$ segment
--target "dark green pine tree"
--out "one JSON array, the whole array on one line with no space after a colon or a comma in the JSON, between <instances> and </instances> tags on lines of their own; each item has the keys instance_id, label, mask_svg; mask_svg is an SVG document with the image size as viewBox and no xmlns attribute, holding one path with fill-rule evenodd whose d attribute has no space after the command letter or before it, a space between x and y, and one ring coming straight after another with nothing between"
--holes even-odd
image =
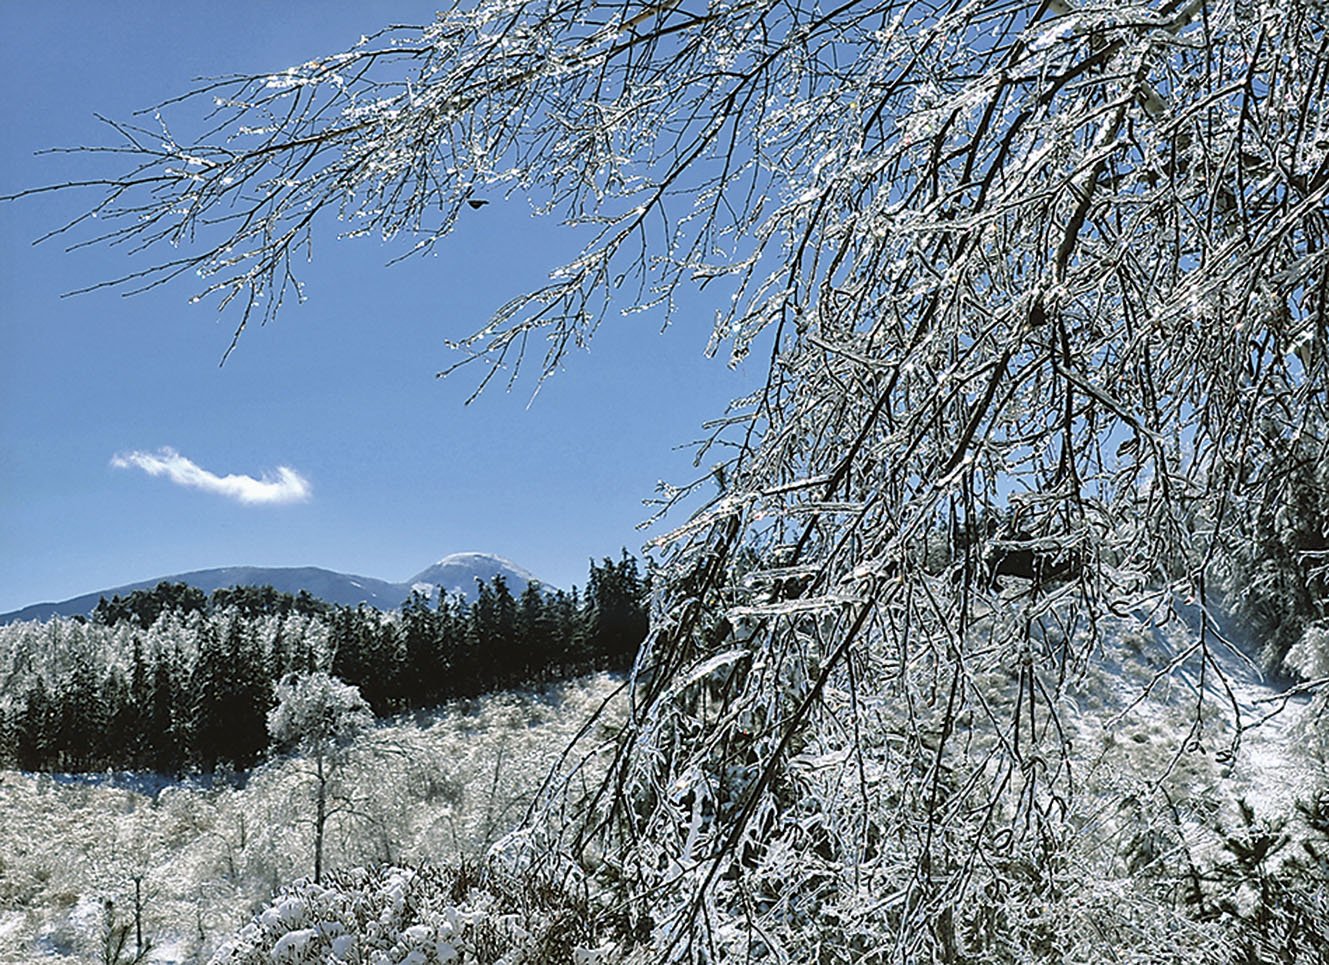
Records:
<instances>
[{"instance_id":1,"label":"dark green pine tree","mask_svg":"<svg viewBox=\"0 0 1329 965\"><path fill-rule=\"evenodd\" d=\"M18 719L15 737L15 754L17 766L23 770L35 771L50 770L58 766L59 751L57 742L60 711L43 678L38 675L26 692Z\"/></svg>"},{"instance_id":2,"label":"dark green pine tree","mask_svg":"<svg viewBox=\"0 0 1329 965\"><path fill-rule=\"evenodd\" d=\"M209 598L200 590L185 583L164 581L151 589L133 591L124 597L116 596L109 601L101 598L93 614L94 622L111 625L128 620L145 629L153 625L164 611L175 611L185 614L193 612L206 612Z\"/></svg>"},{"instance_id":3,"label":"dark green pine tree","mask_svg":"<svg viewBox=\"0 0 1329 965\"><path fill-rule=\"evenodd\" d=\"M231 621L225 638L224 653L228 674L222 715L230 724L229 740L224 759L238 769L248 769L258 761L269 742L265 717L272 703L273 683L268 674L268 667L250 621L237 617Z\"/></svg>"},{"instance_id":4,"label":"dark green pine tree","mask_svg":"<svg viewBox=\"0 0 1329 965\"><path fill-rule=\"evenodd\" d=\"M132 650L129 681L129 702L132 712L133 723L126 750L129 766L135 769L148 769L156 767L150 756L151 732L148 725L152 714L152 669L145 656L141 639L136 633L132 640Z\"/></svg>"},{"instance_id":5,"label":"dark green pine tree","mask_svg":"<svg viewBox=\"0 0 1329 965\"><path fill-rule=\"evenodd\" d=\"M405 705L404 691L407 678L406 669L406 648L400 628L394 621L381 619L376 612L367 616L370 677L366 688L362 688L362 694L376 715L386 714L400 709Z\"/></svg>"},{"instance_id":6,"label":"dark green pine tree","mask_svg":"<svg viewBox=\"0 0 1329 965\"><path fill-rule=\"evenodd\" d=\"M457 660L457 671L458 695L473 696L492 689L494 677L489 659L489 646L497 621L495 602L492 587L477 579L475 600L470 601L466 609L465 635Z\"/></svg>"},{"instance_id":7,"label":"dark green pine tree","mask_svg":"<svg viewBox=\"0 0 1329 965\"><path fill-rule=\"evenodd\" d=\"M163 773L176 774L183 772L188 760L187 749L190 744L188 702L182 682L181 661L178 652L167 653L157 652L153 658L147 697L140 714L146 740L145 756L148 767Z\"/></svg>"},{"instance_id":8,"label":"dark green pine tree","mask_svg":"<svg viewBox=\"0 0 1329 965\"><path fill-rule=\"evenodd\" d=\"M228 724L225 718L229 683L222 644L213 625L209 622L201 627L197 638L198 652L188 686L188 693L191 703L188 728L189 742L187 746L188 758L193 765L205 771L211 771L226 758L226 750L229 742L227 732Z\"/></svg>"},{"instance_id":9,"label":"dark green pine tree","mask_svg":"<svg viewBox=\"0 0 1329 965\"><path fill-rule=\"evenodd\" d=\"M402 605L402 631L404 651L401 688L403 701L407 707L425 707L437 702L443 690L447 669L445 651L441 648L440 613L431 607L428 595L415 590Z\"/></svg>"},{"instance_id":10,"label":"dark green pine tree","mask_svg":"<svg viewBox=\"0 0 1329 965\"><path fill-rule=\"evenodd\" d=\"M290 656L285 642L282 628L279 624L266 654L268 668L267 675L269 680L274 681L280 680L290 668Z\"/></svg>"},{"instance_id":11,"label":"dark green pine tree","mask_svg":"<svg viewBox=\"0 0 1329 965\"><path fill-rule=\"evenodd\" d=\"M320 670L331 670L326 666L321 666L322 660L315 653L309 626L304 626L296 639L286 645L285 668L282 673L273 677L274 681L289 672L310 673ZM329 607L327 617L321 618L319 622L323 624L332 622L333 611Z\"/></svg>"},{"instance_id":12,"label":"dark green pine tree","mask_svg":"<svg viewBox=\"0 0 1329 965\"><path fill-rule=\"evenodd\" d=\"M551 678L554 665L557 661L556 642L552 617L543 588L537 582L530 582L519 599L516 620L516 635L521 651L521 674L524 681L541 684Z\"/></svg>"},{"instance_id":13,"label":"dark green pine tree","mask_svg":"<svg viewBox=\"0 0 1329 965\"><path fill-rule=\"evenodd\" d=\"M200 650L190 687L194 705L192 720L192 757L203 770L211 770L222 764L237 768L247 768L253 765L267 745L266 714L271 702L272 685L261 652L246 623L236 615L225 629L224 637L219 637L215 627L209 623L200 635Z\"/></svg>"},{"instance_id":14,"label":"dark green pine tree","mask_svg":"<svg viewBox=\"0 0 1329 965\"><path fill-rule=\"evenodd\" d=\"M461 692L458 686L459 669L464 659L466 644L468 618L465 600L459 595L451 598L441 590L435 614L436 646L440 662L440 675L435 699L440 700L456 696Z\"/></svg>"},{"instance_id":15,"label":"dark green pine tree","mask_svg":"<svg viewBox=\"0 0 1329 965\"><path fill-rule=\"evenodd\" d=\"M525 650L517 632L517 621L518 605L503 577L500 573L493 578L492 583L495 601L495 621L487 655L497 687L508 687L517 685L525 682L523 678L526 661Z\"/></svg>"},{"instance_id":16,"label":"dark green pine tree","mask_svg":"<svg viewBox=\"0 0 1329 965\"><path fill-rule=\"evenodd\" d=\"M362 606L353 609L343 606L336 611L330 635L333 651L330 673L346 683L356 686L376 714L387 713L402 706L402 682L404 678L405 652L401 637L392 623L381 619L378 612Z\"/></svg>"},{"instance_id":17,"label":"dark green pine tree","mask_svg":"<svg viewBox=\"0 0 1329 965\"><path fill-rule=\"evenodd\" d=\"M520 651L516 635L516 602L502 577L497 575L489 585L477 580L477 597L470 609L470 621L469 644L474 665L474 677L472 693L488 692L515 683L520 675Z\"/></svg>"},{"instance_id":18,"label":"dark green pine tree","mask_svg":"<svg viewBox=\"0 0 1329 965\"><path fill-rule=\"evenodd\" d=\"M597 666L625 670L631 665L648 629L646 585L639 572L636 559L624 550L618 563L606 557L599 568L592 562L586 597L588 642Z\"/></svg>"},{"instance_id":19,"label":"dark green pine tree","mask_svg":"<svg viewBox=\"0 0 1329 965\"><path fill-rule=\"evenodd\" d=\"M336 609L330 630L330 645L332 649L331 674L349 685L359 687L363 696L373 671L368 662L369 645L366 619L362 610L343 606Z\"/></svg>"},{"instance_id":20,"label":"dark green pine tree","mask_svg":"<svg viewBox=\"0 0 1329 965\"><path fill-rule=\"evenodd\" d=\"M142 731L130 684L118 668L112 667L105 674L101 683L100 703L105 726L94 736L94 768L99 769L135 769L141 756L139 747Z\"/></svg>"},{"instance_id":21,"label":"dark green pine tree","mask_svg":"<svg viewBox=\"0 0 1329 965\"><path fill-rule=\"evenodd\" d=\"M58 708L58 720L56 745L59 758L54 767L59 770L81 772L97 769L102 735L107 725L107 709L103 703L99 676L90 656L79 652L74 657L70 671L61 684L54 700Z\"/></svg>"},{"instance_id":22,"label":"dark green pine tree","mask_svg":"<svg viewBox=\"0 0 1329 965\"><path fill-rule=\"evenodd\" d=\"M586 617L582 606L578 588L574 585L569 592L557 591L550 606L551 618L554 629L552 676L564 678L578 674L590 666L587 638Z\"/></svg>"},{"instance_id":23,"label":"dark green pine tree","mask_svg":"<svg viewBox=\"0 0 1329 965\"><path fill-rule=\"evenodd\" d=\"M308 616L326 616L331 609L330 605L321 600L314 598L307 590L301 589L294 599L293 606L295 612Z\"/></svg>"}]
</instances>

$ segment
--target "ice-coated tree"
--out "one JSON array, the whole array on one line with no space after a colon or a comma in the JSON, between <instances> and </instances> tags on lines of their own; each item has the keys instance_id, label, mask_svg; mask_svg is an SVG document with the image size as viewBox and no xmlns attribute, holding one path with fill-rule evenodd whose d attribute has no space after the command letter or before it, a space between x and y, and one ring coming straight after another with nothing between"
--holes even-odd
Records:
<instances>
[{"instance_id":1,"label":"ice-coated tree","mask_svg":"<svg viewBox=\"0 0 1329 965\"><path fill-rule=\"evenodd\" d=\"M372 727L373 715L358 690L323 672L289 673L276 686L276 705L267 715L268 730L275 744L293 749L308 759L314 810L313 878L316 883L322 881L324 844L328 820L350 806L336 790L335 778L346 759L345 751L353 739Z\"/></svg>"},{"instance_id":2,"label":"ice-coated tree","mask_svg":"<svg viewBox=\"0 0 1329 965\"><path fill-rule=\"evenodd\" d=\"M701 478L663 494L666 506L720 481L708 505L660 542L653 631L637 663L633 710L605 789L579 817L535 818L540 860L563 882L571 866L601 887L627 929L670 959L816 961L1101 960L1104 955L1222 956L1222 923L1190 921L1165 868L1147 886L1113 878L1112 847L1080 852L1101 815L1080 811L1069 720L1075 682L1095 667L1106 621L1172 613L1178 600L1209 601L1210 567L1282 487L1278 451L1322 447L1329 336L1329 12L1321 0L844 0L476 0L275 74L217 81L160 108L149 127L114 125L131 168L90 182L106 193L90 207L105 241L167 253L118 282L136 289L195 274L242 328L299 295L298 264L320 231L408 238L414 252L434 248L471 200L531 196L538 211L591 228L591 240L543 289L518 296L456 348L489 379L532 362L543 379L611 313L644 311L679 321L682 290L714 299L709 348L736 360L761 352L765 386L733 406L697 457ZM1211 623L1203 617L1190 664L1217 674ZM1212 734L1201 698L1191 749Z\"/></svg>"}]
</instances>

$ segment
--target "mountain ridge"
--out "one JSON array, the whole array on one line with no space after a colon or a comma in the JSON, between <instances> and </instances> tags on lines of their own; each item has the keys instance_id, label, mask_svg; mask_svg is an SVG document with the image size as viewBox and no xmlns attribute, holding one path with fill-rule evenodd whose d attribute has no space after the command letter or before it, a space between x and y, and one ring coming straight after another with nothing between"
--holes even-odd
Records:
<instances>
[{"instance_id":1,"label":"mountain ridge","mask_svg":"<svg viewBox=\"0 0 1329 965\"><path fill-rule=\"evenodd\" d=\"M302 590L329 603L351 606L363 604L380 609L396 609L417 589L426 591L435 600L440 585L450 594L460 593L469 600L475 598L475 581L491 582L495 575L502 575L515 596L531 582L549 586L520 565L494 554L469 551L449 554L404 581L396 582L309 566L291 567L269 567L242 565L211 568L137 581L53 602L40 602L0 615L0 625L19 621L48 619L53 616L87 615L101 599L153 588L163 582L185 583L209 594L220 588L270 585L279 591L295 595Z\"/></svg>"}]
</instances>

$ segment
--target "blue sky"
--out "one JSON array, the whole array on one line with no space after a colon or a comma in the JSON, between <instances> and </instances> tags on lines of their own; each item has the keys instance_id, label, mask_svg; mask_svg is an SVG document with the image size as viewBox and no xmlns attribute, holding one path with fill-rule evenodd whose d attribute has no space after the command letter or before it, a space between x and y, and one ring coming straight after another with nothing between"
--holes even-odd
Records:
<instances>
[{"instance_id":1,"label":"blue sky","mask_svg":"<svg viewBox=\"0 0 1329 965\"><path fill-rule=\"evenodd\" d=\"M687 481L694 474L689 453L677 449L762 373L703 358L711 317L703 306L663 334L649 317L611 318L587 353L577 353L529 406L534 382L493 390L464 407L477 374L434 379L453 360L443 341L468 333L524 286L535 286L576 251L574 236L550 220L535 220L522 202L495 203L467 218L435 256L384 267L394 253L374 241L321 239L305 277L309 298L267 327L251 330L222 367L233 320L206 304L190 305L188 281L130 299L106 290L68 299L60 295L139 265L122 251L103 248L67 253L59 240L32 247L32 240L81 211L95 196L67 192L0 205L0 437L0 612L154 576L222 565L313 565L401 581L451 551L478 550L500 553L560 586L584 582L587 558L637 548L650 534L635 529L658 480ZM114 137L92 115L120 118L185 90L196 76L278 69L341 48L383 23L427 20L434 4L297 2L212 4L138 1L134 3L0 3L0 66L9 95L0 102L0 193L101 172L95 158L33 155L47 147L109 143Z\"/></svg>"}]
</instances>

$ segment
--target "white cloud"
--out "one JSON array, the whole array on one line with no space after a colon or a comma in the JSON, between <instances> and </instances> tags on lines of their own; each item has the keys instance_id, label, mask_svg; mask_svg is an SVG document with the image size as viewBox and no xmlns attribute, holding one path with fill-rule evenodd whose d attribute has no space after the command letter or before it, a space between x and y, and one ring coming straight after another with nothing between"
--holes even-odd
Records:
<instances>
[{"instance_id":1,"label":"white cloud","mask_svg":"<svg viewBox=\"0 0 1329 965\"><path fill-rule=\"evenodd\" d=\"M309 500L311 493L310 483L295 470L281 465L273 473L264 473L260 479L241 474L219 476L199 466L170 447L164 447L154 452L133 451L114 455L110 465L119 468L138 468L152 476L164 476L174 483L221 495L247 505L292 503Z\"/></svg>"}]
</instances>

